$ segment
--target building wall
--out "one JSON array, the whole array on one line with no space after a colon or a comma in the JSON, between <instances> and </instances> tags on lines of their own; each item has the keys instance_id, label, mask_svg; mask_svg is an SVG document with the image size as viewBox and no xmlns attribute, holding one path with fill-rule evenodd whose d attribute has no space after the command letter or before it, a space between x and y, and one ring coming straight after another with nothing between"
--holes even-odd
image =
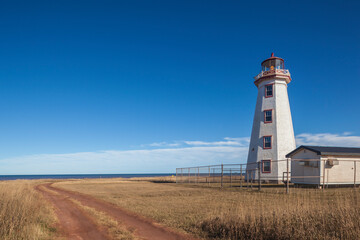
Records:
<instances>
[{"instance_id":1,"label":"building wall","mask_svg":"<svg viewBox=\"0 0 360 240\"><path fill-rule=\"evenodd\" d=\"M303 149L293 155L291 159L291 182L299 184L310 184L323 185L325 180L325 185L354 184L354 173L356 168L355 178L356 176L356 184L360 184L360 157L348 156L321 156L311 151ZM330 166L327 161L330 159L338 160L338 165ZM310 160L310 166L303 165L306 159ZM354 161L357 161L355 166L354 168ZM324 165L325 167L325 176L324 173Z\"/></svg>"},{"instance_id":2,"label":"building wall","mask_svg":"<svg viewBox=\"0 0 360 240\"><path fill-rule=\"evenodd\" d=\"M276 142L277 160L286 160L286 154L292 151L296 148L293 126L291 113L289 101L287 89L287 84L283 81L277 81L276 85L275 83L276 91L280 94L277 94L276 99L275 105L276 127L276 138L277 138ZM282 176L283 172L287 172L286 165L286 161L278 163L278 173Z\"/></svg>"},{"instance_id":3,"label":"building wall","mask_svg":"<svg viewBox=\"0 0 360 240\"><path fill-rule=\"evenodd\" d=\"M343 157L335 156L324 156L320 159L327 161L329 158L333 159L337 159L338 161L338 165L331 166L327 164L325 164L325 184L353 184L354 182L354 176L355 170L356 168L356 172L355 176L356 180L356 184L360 184L360 157L347 157L341 156ZM354 162L354 161L359 161L355 163Z\"/></svg>"},{"instance_id":4,"label":"building wall","mask_svg":"<svg viewBox=\"0 0 360 240\"><path fill-rule=\"evenodd\" d=\"M319 163L320 159L321 159L319 154L318 156L315 152L304 149L303 149L293 155L291 159L291 182L293 183L304 184L320 184L321 177L321 166ZM305 166L305 162L309 162L309 166ZM315 176L313 177L310 176Z\"/></svg>"}]
</instances>

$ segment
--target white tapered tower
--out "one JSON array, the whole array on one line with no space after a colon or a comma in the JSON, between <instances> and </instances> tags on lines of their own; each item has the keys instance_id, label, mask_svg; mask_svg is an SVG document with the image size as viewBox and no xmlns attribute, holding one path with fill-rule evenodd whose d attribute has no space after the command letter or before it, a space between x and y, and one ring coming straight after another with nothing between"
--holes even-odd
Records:
<instances>
[{"instance_id":1,"label":"white tapered tower","mask_svg":"<svg viewBox=\"0 0 360 240\"><path fill-rule=\"evenodd\" d=\"M277 161L286 159L285 155L296 148L291 114L287 90L287 85L291 80L290 74L288 70L284 69L284 59L276 57L272 53L271 57L263 61L261 65L263 70L255 77L255 84L258 89L257 101L256 106L248 155L247 166L248 170L254 169L260 166L261 175L261 179L271 181L278 182L282 180L283 173L286 172L286 161ZM257 176L257 171L253 171L254 176Z\"/></svg>"}]
</instances>

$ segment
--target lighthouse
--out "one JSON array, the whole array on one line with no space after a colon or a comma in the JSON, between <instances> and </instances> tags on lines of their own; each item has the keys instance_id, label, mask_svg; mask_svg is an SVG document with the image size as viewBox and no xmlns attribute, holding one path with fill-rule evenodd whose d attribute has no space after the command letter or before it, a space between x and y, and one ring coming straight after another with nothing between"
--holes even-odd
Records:
<instances>
[{"instance_id":1,"label":"lighthouse","mask_svg":"<svg viewBox=\"0 0 360 240\"><path fill-rule=\"evenodd\" d=\"M281 182L284 171L286 173L286 159L285 155L294 150L296 146L287 89L287 85L291 82L291 78L289 70L285 69L283 58L275 57L273 52L270 57L261 63L261 71L255 78L254 83L258 89L258 93L249 148L247 164L247 170L254 178L260 172L262 180L273 182ZM259 166L260 170L256 170Z\"/></svg>"}]
</instances>

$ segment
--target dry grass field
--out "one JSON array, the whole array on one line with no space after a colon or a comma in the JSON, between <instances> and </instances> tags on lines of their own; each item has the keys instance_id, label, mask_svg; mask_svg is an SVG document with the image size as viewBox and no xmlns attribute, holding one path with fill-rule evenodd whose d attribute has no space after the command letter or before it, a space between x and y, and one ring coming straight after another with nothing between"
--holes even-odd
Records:
<instances>
[{"instance_id":1,"label":"dry grass field","mask_svg":"<svg viewBox=\"0 0 360 240\"><path fill-rule=\"evenodd\" d=\"M5 240L22 240L20 239L28 240L49 239L53 237L55 229L52 228L55 218L51 208L38 192L35 191L33 187L36 181L15 180L17 181L0 181L0 239Z\"/></svg>"},{"instance_id":2,"label":"dry grass field","mask_svg":"<svg viewBox=\"0 0 360 240\"><path fill-rule=\"evenodd\" d=\"M291 195L284 194L284 188L264 188L262 192L252 191L248 189L230 188L222 189L188 185L176 185L171 177L167 178L131 179L97 179L75 180L62 180L54 184L54 186L91 195L150 218L165 225L204 239L357 239L360 234L360 189L347 188L319 190L315 189L291 189ZM54 239L57 235L54 228L56 220L54 213L48 202L44 200L40 193L34 190L34 186L44 181L0 181L0 239ZM81 208L96 219L99 225L105 226L114 239L133 239L132 234L109 216L78 204Z\"/></svg>"},{"instance_id":3,"label":"dry grass field","mask_svg":"<svg viewBox=\"0 0 360 240\"><path fill-rule=\"evenodd\" d=\"M291 195L285 195L283 189L266 189L262 192L253 191L235 188L220 189L167 183L169 179L157 180L153 182L140 180L108 179L88 180L67 181L56 183L54 186L91 195L153 219L167 226L172 227L205 239L357 239L360 234L360 190L351 188L333 189L327 189L323 192L316 189L292 189Z\"/></svg>"}]
</instances>

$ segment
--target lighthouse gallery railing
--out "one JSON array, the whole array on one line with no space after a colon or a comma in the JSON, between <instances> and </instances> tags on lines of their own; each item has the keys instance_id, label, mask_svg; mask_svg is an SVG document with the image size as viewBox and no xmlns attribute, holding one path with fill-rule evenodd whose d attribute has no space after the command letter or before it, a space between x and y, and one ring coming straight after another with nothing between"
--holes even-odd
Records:
<instances>
[{"instance_id":1,"label":"lighthouse gallery railing","mask_svg":"<svg viewBox=\"0 0 360 240\"><path fill-rule=\"evenodd\" d=\"M269 75L278 74L282 74L290 77L290 73L289 70L285 69L272 69L274 70L264 71L263 71L257 75L257 76L253 78L256 80L257 80L262 77L265 77Z\"/></svg>"}]
</instances>

